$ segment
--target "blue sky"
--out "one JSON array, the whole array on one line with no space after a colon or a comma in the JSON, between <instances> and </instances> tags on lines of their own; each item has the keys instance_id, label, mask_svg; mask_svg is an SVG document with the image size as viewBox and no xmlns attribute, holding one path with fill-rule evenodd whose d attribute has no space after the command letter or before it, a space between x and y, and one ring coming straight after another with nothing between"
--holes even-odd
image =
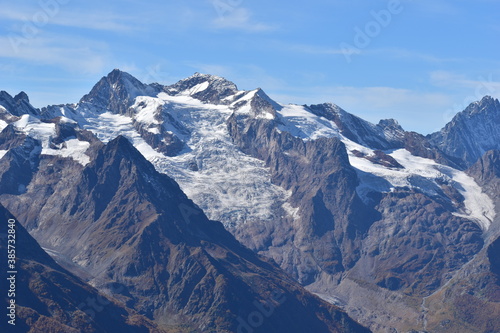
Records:
<instances>
[{"instance_id":1,"label":"blue sky","mask_svg":"<svg viewBox=\"0 0 500 333\"><path fill-rule=\"evenodd\" d=\"M374 123L383 118L395 118L407 129L427 134L440 128L457 112L484 95L500 96L500 2L496 0L364 0L311 0L306 2L249 0L115 1L40 0L36 1L3 1L0 11L0 87L13 95L24 89L35 106L77 102L103 76L116 67L127 71L142 81L169 84L198 72L221 75L236 83L240 89L262 88L278 102L304 104L331 102Z\"/></svg>"}]
</instances>

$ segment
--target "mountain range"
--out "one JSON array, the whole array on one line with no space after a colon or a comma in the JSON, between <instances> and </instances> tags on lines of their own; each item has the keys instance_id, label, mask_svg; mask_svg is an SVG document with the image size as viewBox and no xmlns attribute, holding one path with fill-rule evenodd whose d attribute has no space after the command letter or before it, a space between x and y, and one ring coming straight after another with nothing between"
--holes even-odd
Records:
<instances>
[{"instance_id":1,"label":"mountain range","mask_svg":"<svg viewBox=\"0 0 500 333\"><path fill-rule=\"evenodd\" d=\"M19 257L19 261L33 262L24 274L36 282L47 273L28 269L37 265L80 287L81 292L73 294L50 279L44 289L29 289L40 301L34 304L18 302L26 311L18 313L24 322L68 326L77 331L111 331L95 318L90 329L57 314L68 305L56 297L48 307L47 294L64 295L64 299L83 297L106 297L106 315L130 331L204 332L365 332L407 332L494 332L500 330L500 224L498 213L500 182L500 101L488 96L461 111L440 131L426 136L405 130L392 118L372 124L331 103L312 105L286 105L275 102L260 88L247 92L221 77L197 73L172 85L145 84L121 70L114 70L98 82L78 103L34 108L23 91L14 97L0 91L0 203L20 221L20 232L39 257Z\"/></svg>"}]
</instances>

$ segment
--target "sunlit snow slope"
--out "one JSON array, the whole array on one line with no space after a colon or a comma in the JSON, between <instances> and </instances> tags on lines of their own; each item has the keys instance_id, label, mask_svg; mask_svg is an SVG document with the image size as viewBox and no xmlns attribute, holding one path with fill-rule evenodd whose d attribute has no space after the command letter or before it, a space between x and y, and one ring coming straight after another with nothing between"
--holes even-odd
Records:
<instances>
[{"instance_id":1,"label":"sunlit snow slope","mask_svg":"<svg viewBox=\"0 0 500 333\"><path fill-rule=\"evenodd\" d=\"M285 191L271 183L269 171L262 161L244 154L232 143L227 128L226 121L233 111L228 106L205 104L187 95L179 96L171 96L161 92L157 97L138 96L133 106L134 120L146 126L151 133L158 133L157 125L161 124L160 120L168 114L170 122L164 122L165 129L177 135L186 143L186 147L176 156L170 157L156 151L143 139L134 127L132 118L107 112L101 113L88 109L88 105L81 106L76 110L83 114L86 121L81 126L95 133L100 140L107 142L122 134L130 139L136 148L162 172L174 178L189 197L204 210L211 219L234 224L255 220L265 221L276 217L276 207L287 198ZM205 85L200 85L194 90L199 92Z\"/></svg>"}]
</instances>

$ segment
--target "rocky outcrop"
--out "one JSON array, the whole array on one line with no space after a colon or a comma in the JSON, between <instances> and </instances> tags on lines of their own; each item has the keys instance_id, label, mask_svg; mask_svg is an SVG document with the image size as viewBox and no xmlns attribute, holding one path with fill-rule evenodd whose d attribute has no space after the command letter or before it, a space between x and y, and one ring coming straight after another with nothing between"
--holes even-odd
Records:
<instances>
[{"instance_id":1,"label":"rocky outcrop","mask_svg":"<svg viewBox=\"0 0 500 333\"><path fill-rule=\"evenodd\" d=\"M483 187L488 188L492 181L493 182L498 182L500 179L500 150L492 150L487 152L472 166L468 169L468 173L474 177ZM495 193L496 188L494 188L489 191Z\"/></svg>"}]
</instances>

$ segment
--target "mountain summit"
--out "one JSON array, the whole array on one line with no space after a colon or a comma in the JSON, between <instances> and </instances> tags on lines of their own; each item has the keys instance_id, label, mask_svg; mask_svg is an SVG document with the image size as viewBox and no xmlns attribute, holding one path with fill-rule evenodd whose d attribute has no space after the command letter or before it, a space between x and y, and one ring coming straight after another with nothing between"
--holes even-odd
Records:
<instances>
[{"instance_id":1,"label":"mountain summit","mask_svg":"<svg viewBox=\"0 0 500 333\"><path fill-rule=\"evenodd\" d=\"M150 85L144 84L131 75L118 69L115 69L100 80L92 89L89 94L85 95L80 101L80 103L87 103L101 106L104 110L108 110L117 114L125 114L128 108L137 96L146 96L153 95L158 92Z\"/></svg>"},{"instance_id":2,"label":"mountain summit","mask_svg":"<svg viewBox=\"0 0 500 333\"><path fill-rule=\"evenodd\" d=\"M186 94L206 103L219 104L227 97L233 95L238 92L237 86L233 83L221 77L207 74L196 73L191 76L165 88L165 91L170 94L176 95L181 94Z\"/></svg>"}]
</instances>

